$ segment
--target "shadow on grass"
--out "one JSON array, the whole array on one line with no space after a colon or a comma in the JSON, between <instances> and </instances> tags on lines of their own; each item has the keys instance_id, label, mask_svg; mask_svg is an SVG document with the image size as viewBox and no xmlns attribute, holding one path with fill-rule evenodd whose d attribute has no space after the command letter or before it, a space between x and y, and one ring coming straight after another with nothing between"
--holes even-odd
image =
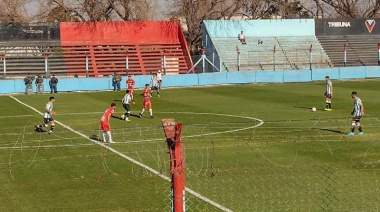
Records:
<instances>
[{"instance_id":1,"label":"shadow on grass","mask_svg":"<svg viewBox=\"0 0 380 212\"><path fill-rule=\"evenodd\" d=\"M97 141L103 142L103 140L97 137L99 136L95 135L92 135L88 137L90 138L89 139Z\"/></svg>"},{"instance_id":2,"label":"shadow on grass","mask_svg":"<svg viewBox=\"0 0 380 212\"><path fill-rule=\"evenodd\" d=\"M303 109L312 110L312 107L298 106L292 106L295 108ZM317 109L317 111L324 111L324 109Z\"/></svg>"},{"instance_id":3,"label":"shadow on grass","mask_svg":"<svg viewBox=\"0 0 380 212\"><path fill-rule=\"evenodd\" d=\"M125 120L120 117L113 115L110 117L116 119L121 120ZM130 117L133 117L140 118L139 115L134 114L130 114ZM148 117L141 117L144 118L150 118Z\"/></svg>"},{"instance_id":4,"label":"shadow on grass","mask_svg":"<svg viewBox=\"0 0 380 212\"><path fill-rule=\"evenodd\" d=\"M335 130L331 129L319 128L321 129L317 129L323 131L327 131L340 134L344 134L346 133L339 130Z\"/></svg>"}]
</instances>

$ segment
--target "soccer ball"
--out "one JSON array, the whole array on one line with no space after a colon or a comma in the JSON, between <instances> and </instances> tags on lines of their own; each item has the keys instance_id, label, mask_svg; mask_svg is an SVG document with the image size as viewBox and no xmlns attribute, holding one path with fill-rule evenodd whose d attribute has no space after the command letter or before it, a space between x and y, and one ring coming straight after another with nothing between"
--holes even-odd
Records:
<instances>
[{"instance_id":1,"label":"soccer ball","mask_svg":"<svg viewBox=\"0 0 380 212\"><path fill-rule=\"evenodd\" d=\"M312 110L314 113L317 109L314 107L312 107L311 111Z\"/></svg>"}]
</instances>

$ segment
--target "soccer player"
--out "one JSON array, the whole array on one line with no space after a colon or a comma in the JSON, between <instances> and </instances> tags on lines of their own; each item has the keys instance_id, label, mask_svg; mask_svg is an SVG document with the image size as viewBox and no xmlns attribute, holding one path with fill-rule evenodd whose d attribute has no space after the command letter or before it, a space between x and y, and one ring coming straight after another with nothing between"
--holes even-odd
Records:
<instances>
[{"instance_id":1,"label":"soccer player","mask_svg":"<svg viewBox=\"0 0 380 212\"><path fill-rule=\"evenodd\" d=\"M122 100L122 102L123 108L127 111L120 117L125 121L131 121L129 120L130 112L130 103L133 104L135 104L132 99L131 95L130 94L130 90L126 90L126 94L124 96Z\"/></svg>"},{"instance_id":2,"label":"soccer player","mask_svg":"<svg viewBox=\"0 0 380 212\"><path fill-rule=\"evenodd\" d=\"M333 91L332 84L331 80L330 80L329 76L325 76L326 86L326 90L324 94L325 98L326 105L324 110L327 111L332 111L331 100Z\"/></svg>"},{"instance_id":3,"label":"soccer player","mask_svg":"<svg viewBox=\"0 0 380 212\"><path fill-rule=\"evenodd\" d=\"M358 127L358 131L359 131L358 135L363 135L362 126L361 128L360 120L361 118L364 114L364 108L363 104L361 100L357 95L357 91L353 91L351 95L351 96L354 100L354 107L351 113L352 117L353 115L351 126L351 132L350 132L346 135L352 136L354 135L355 127Z\"/></svg>"},{"instance_id":4,"label":"soccer player","mask_svg":"<svg viewBox=\"0 0 380 212\"><path fill-rule=\"evenodd\" d=\"M151 78L150 82L151 86L151 96L153 96L153 92L156 90L158 98L159 96L160 98L159 84L158 77L157 79L157 75L158 74L154 73Z\"/></svg>"},{"instance_id":5,"label":"soccer player","mask_svg":"<svg viewBox=\"0 0 380 212\"><path fill-rule=\"evenodd\" d=\"M50 123L50 130L47 132L50 134L52 134L55 126L55 124L53 116L55 113L53 110L53 104L55 101L55 97L51 96L49 99L49 101L46 105L44 110L43 121L44 119L44 124L42 124L35 126L35 131L39 131L39 132L43 131L42 128L45 127L45 128L49 126Z\"/></svg>"},{"instance_id":6,"label":"soccer player","mask_svg":"<svg viewBox=\"0 0 380 212\"><path fill-rule=\"evenodd\" d=\"M143 95L143 99L142 106L143 107L140 113L139 114L139 118L141 118L143 113L144 113L145 110L149 108L150 119L151 118L153 118L152 107L150 99L151 96L149 91L150 87L149 89L149 84L145 84L145 87L142 94Z\"/></svg>"},{"instance_id":7,"label":"soccer player","mask_svg":"<svg viewBox=\"0 0 380 212\"><path fill-rule=\"evenodd\" d=\"M105 111L102 116L100 120L100 127L103 132L102 134L103 136L103 142L114 143L112 139L112 138L110 130L110 126L109 121L111 116L114 112L116 105L115 103L112 103ZM108 142L106 138L106 137L108 136Z\"/></svg>"},{"instance_id":8,"label":"soccer player","mask_svg":"<svg viewBox=\"0 0 380 212\"><path fill-rule=\"evenodd\" d=\"M129 94L131 95L133 101L133 93L135 81L132 79L131 75L129 75L126 81L127 86L127 90L129 90Z\"/></svg>"},{"instance_id":9,"label":"soccer player","mask_svg":"<svg viewBox=\"0 0 380 212\"><path fill-rule=\"evenodd\" d=\"M162 83L162 75L161 70L158 70L157 74L157 78L159 86L159 89L161 89Z\"/></svg>"}]
</instances>

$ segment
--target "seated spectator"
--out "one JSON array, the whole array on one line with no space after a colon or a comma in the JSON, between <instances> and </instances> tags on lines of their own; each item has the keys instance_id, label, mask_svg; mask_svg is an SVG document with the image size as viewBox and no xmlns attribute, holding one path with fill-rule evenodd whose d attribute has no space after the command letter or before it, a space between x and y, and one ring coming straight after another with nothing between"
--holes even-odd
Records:
<instances>
[{"instance_id":1,"label":"seated spectator","mask_svg":"<svg viewBox=\"0 0 380 212\"><path fill-rule=\"evenodd\" d=\"M240 40L242 44L246 44L246 41L245 36L242 30L241 32L238 36L238 40Z\"/></svg>"}]
</instances>

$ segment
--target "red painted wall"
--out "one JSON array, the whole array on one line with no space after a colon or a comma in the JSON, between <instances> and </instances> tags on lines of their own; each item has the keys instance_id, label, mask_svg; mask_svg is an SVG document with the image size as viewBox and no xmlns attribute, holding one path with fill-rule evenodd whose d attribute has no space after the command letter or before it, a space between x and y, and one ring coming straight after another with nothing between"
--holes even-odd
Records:
<instances>
[{"instance_id":1,"label":"red painted wall","mask_svg":"<svg viewBox=\"0 0 380 212\"><path fill-rule=\"evenodd\" d=\"M110 44L142 44L147 43L151 44L160 43L160 44L167 43L179 43L178 34L178 22L174 21L118 21L114 22L60 22L60 37L62 46L88 44L96 45L99 44L105 45Z\"/></svg>"}]
</instances>

